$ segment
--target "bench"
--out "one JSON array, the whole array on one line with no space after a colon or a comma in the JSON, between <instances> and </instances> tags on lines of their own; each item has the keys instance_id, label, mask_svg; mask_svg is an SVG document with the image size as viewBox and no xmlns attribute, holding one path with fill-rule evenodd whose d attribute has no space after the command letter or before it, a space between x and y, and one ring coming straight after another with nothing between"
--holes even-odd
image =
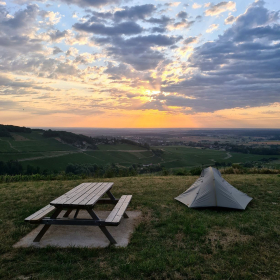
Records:
<instances>
[{"instance_id":1,"label":"bench","mask_svg":"<svg viewBox=\"0 0 280 280\"><path fill-rule=\"evenodd\" d=\"M44 207L36 212L25 219L26 222L33 223L38 223L49 213L55 209L55 207L51 205L48 205Z\"/></svg>"},{"instance_id":2,"label":"bench","mask_svg":"<svg viewBox=\"0 0 280 280\"><path fill-rule=\"evenodd\" d=\"M121 219L123 216L127 217L127 214L126 216L125 212L129 204L132 197L132 195L123 195L119 200L110 214L106 219L105 221L108 226L107 222L108 223L112 223L116 225L118 225L119 224Z\"/></svg>"}]
</instances>

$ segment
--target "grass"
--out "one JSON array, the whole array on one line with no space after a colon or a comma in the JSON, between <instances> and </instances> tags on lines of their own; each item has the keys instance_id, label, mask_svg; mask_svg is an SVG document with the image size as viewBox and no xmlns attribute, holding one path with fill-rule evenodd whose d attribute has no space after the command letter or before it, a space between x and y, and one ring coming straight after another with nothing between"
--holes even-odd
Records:
<instances>
[{"instance_id":1,"label":"grass","mask_svg":"<svg viewBox=\"0 0 280 280\"><path fill-rule=\"evenodd\" d=\"M64 171L68 163L87 164L91 164L106 165L112 163L117 163L123 166L130 166L135 163L145 164L152 163L156 163L160 161L160 159L154 156L152 152L148 151L138 152L131 152L109 151L111 152L103 151L93 151L89 152L77 153L72 154L64 155L58 157L33 160L29 160L21 162L24 166L28 165L39 166L42 170L46 169L53 170Z\"/></svg>"},{"instance_id":2,"label":"grass","mask_svg":"<svg viewBox=\"0 0 280 280\"><path fill-rule=\"evenodd\" d=\"M24 137L25 140L21 141L17 141L12 138L4 137L0 137L0 153L12 152L17 153L39 152L60 151L70 151L77 150L76 148L70 145L64 144L60 142L55 139L49 138L44 138L40 133L36 132L29 133L15 133L18 135Z\"/></svg>"},{"instance_id":3,"label":"grass","mask_svg":"<svg viewBox=\"0 0 280 280\"><path fill-rule=\"evenodd\" d=\"M250 154L232 153L230 152L231 157L228 157L228 152L224 151L220 151L207 149L201 149L193 148L178 146L169 146L165 147L155 147L164 150L163 160L162 164L167 168L185 167L189 167L205 165L213 165L215 161L220 162L242 163L250 161L255 161L259 160L263 158L270 158L272 155L256 155ZM273 156L279 158L279 156Z\"/></svg>"},{"instance_id":4,"label":"grass","mask_svg":"<svg viewBox=\"0 0 280 280\"><path fill-rule=\"evenodd\" d=\"M30 158L44 156L44 154L43 153L35 152L28 152L26 153L0 153L0 161L18 160Z\"/></svg>"},{"instance_id":5,"label":"grass","mask_svg":"<svg viewBox=\"0 0 280 280\"><path fill-rule=\"evenodd\" d=\"M2 137L0 139L0 153L13 152L17 152L17 150L16 150L10 146L9 142L11 138L5 137L6 138Z\"/></svg>"},{"instance_id":6,"label":"grass","mask_svg":"<svg viewBox=\"0 0 280 280\"><path fill-rule=\"evenodd\" d=\"M234 153L230 153L231 158L227 152L207 149L199 149L181 146L161 146L152 148L162 149L165 153L161 157L155 156L152 152L140 147L126 144L110 145L99 145L99 150L82 152L73 146L61 143L55 139L47 138L43 138L40 132L34 131L31 133L19 133L13 134L17 140L10 138L0 138L0 161L17 160L25 160L20 162L26 167L26 165L38 166L41 170L60 171L64 171L67 165L70 163L84 164L82 163L104 165L113 163L128 167L134 164L148 165L149 164L160 164L168 169L173 168L192 168L196 166L207 165L213 165L216 161L220 162L239 163L249 162L271 157L271 156ZM277 161L267 163L266 166L274 165L278 166ZM278 158L280 161L280 156L273 156ZM37 160L36 157L42 157Z\"/></svg>"},{"instance_id":7,"label":"grass","mask_svg":"<svg viewBox=\"0 0 280 280\"><path fill-rule=\"evenodd\" d=\"M104 145L98 145L99 150L106 150L104 151L109 150L141 150L145 151L146 150L145 148L134 145L124 144L110 145L106 145L102 144Z\"/></svg>"},{"instance_id":8,"label":"grass","mask_svg":"<svg viewBox=\"0 0 280 280\"><path fill-rule=\"evenodd\" d=\"M0 279L21 279L28 277L35 279L193 279L280 279L280 273L280 235L280 210L279 206L280 196L280 177L276 175L224 175L225 179L242 191L253 197L246 210L242 211L219 209L205 209L197 210L189 208L173 199L195 181L196 177L134 177L109 179L115 183L113 190L115 195L128 194L134 194L129 210L141 210L143 214L142 221L136 229L127 248L85 249L77 248L61 249L50 247L44 249L28 248L14 250L11 246L35 227L23 222L24 218L47 204L55 198L83 181L24 182L18 183L0 184Z\"/></svg>"}]
</instances>

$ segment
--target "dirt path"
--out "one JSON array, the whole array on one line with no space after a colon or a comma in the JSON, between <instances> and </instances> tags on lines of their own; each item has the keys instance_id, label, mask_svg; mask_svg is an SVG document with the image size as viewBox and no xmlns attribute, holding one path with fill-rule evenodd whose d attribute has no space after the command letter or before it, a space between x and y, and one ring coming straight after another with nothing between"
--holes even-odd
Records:
<instances>
[{"instance_id":1,"label":"dirt path","mask_svg":"<svg viewBox=\"0 0 280 280\"><path fill-rule=\"evenodd\" d=\"M122 152L145 152L149 150L93 150L90 152L115 152L113 151Z\"/></svg>"},{"instance_id":2,"label":"dirt path","mask_svg":"<svg viewBox=\"0 0 280 280\"><path fill-rule=\"evenodd\" d=\"M232 156L229 152L225 154L227 154L227 156L223 159L228 159L232 157Z\"/></svg>"},{"instance_id":3,"label":"dirt path","mask_svg":"<svg viewBox=\"0 0 280 280\"><path fill-rule=\"evenodd\" d=\"M37 157L33 157L20 159L17 161L27 161L43 159L50 158L58 157L63 156L70 154L81 153L96 159L103 161L106 161L102 159L101 159L89 154L84 153L84 150L79 150L81 151L69 151L64 153L49 155L41 156ZM89 152L92 152L97 151L102 152L106 152L111 151L111 152L115 151L124 152L135 152L133 153L139 152L143 152L143 150L93 150ZM155 156L153 155L149 157L145 157L145 158L149 158ZM11 148L13 148L12 145Z\"/></svg>"},{"instance_id":4,"label":"dirt path","mask_svg":"<svg viewBox=\"0 0 280 280\"><path fill-rule=\"evenodd\" d=\"M79 151L75 152L71 151L69 152L67 152L59 154L50 155L35 157L28 158L18 159L19 163L20 161L24 161L37 160L40 159L51 158L58 157L70 154L81 153L83 153Z\"/></svg>"},{"instance_id":5,"label":"dirt path","mask_svg":"<svg viewBox=\"0 0 280 280\"><path fill-rule=\"evenodd\" d=\"M22 152L20 151L14 147L12 145L9 141L10 140L4 140L0 139L0 140L8 143L10 147L11 148L17 151L18 152Z\"/></svg>"}]
</instances>

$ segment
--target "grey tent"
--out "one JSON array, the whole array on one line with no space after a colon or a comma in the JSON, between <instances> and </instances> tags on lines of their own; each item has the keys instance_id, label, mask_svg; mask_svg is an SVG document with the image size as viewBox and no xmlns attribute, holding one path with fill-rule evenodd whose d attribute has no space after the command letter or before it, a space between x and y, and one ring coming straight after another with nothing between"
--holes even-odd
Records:
<instances>
[{"instance_id":1,"label":"grey tent","mask_svg":"<svg viewBox=\"0 0 280 280\"><path fill-rule=\"evenodd\" d=\"M247 194L243 193L235 188L222 178L221 173L215 168L210 167L203 170L199 179L188 189L183 193L177 197L175 199L181 202L191 208L206 207L223 207L239 209L245 209L247 205L252 199Z\"/></svg>"}]
</instances>

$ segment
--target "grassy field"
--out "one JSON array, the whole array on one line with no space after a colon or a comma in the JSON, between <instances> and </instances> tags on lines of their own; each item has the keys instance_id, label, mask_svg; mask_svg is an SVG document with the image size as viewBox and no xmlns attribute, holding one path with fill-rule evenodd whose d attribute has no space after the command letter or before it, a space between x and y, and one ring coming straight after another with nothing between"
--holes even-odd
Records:
<instances>
[{"instance_id":1,"label":"grassy field","mask_svg":"<svg viewBox=\"0 0 280 280\"><path fill-rule=\"evenodd\" d=\"M146 149L142 147L134 145L124 144L118 144L116 145L98 145L99 150L100 150L104 151L103 150L107 151L105 150L111 150L109 151L113 150L117 151L118 150L141 150L145 151Z\"/></svg>"},{"instance_id":2,"label":"grassy field","mask_svg":"<svg viewBox=\"0 0 280 280\"><path fill-rule=\"evenodd\" d=\"M280 196L280 177L276 175L224 175L225 179L242 191L253 197L246 210L242 211L221 209L190 209L173 199L195 181L197 177L142 177L114 178L109 180L115 182L114 195L133 194L133 198L128 210L141 210L143 214L141 222L135 231L127 248L115 248L111 246L105 249L84 249L78 248L60 249L51 247L43 249L30 248L20 249L13 249L12 245L32 230L34 226L24 223L24 218L46 205L53 199L82 182L83 181L55 181L27 182L0 184L0 278L5 279L280 279L280 210L279 206Z\"/></svg>"},{"instance_id":3,"label":"grassy field","mask_svg":"<svg viewBox=\"0 0 280 280\"><path fill-rule=\"evenodd\" d=\"M65 169L68 163L87 164L91 164L106 165L112 163L116 163L122 166L130 166L133 164L139 164L157 163L162 160L154 156L152 152L148 151L135 152L107 151L88 151L90 152L77 153L65 155L53 158L47 158L34 160L22 161L23 167L29 164L35 166L39 166L43 170L45 169L61 171Z\"/></svg>"},{"instance_id":4,"label":"grassy field","mask_svg":"<svg viewBox=\"0 0 280 280\"><path fill-rule=\"evenodd\" d=\"M38 152L59 151L70 151L77 150L76 148L70 145L64 144L54 139L48 138L43 138L41 134L33 131L32 133L16 133L16 135L21 136L25 140L17 140L7 137L0 137L0 153L7 153L11 152L18 153Z\"/></svg>"},{"instance_id":5,"label":"grassy field","mask_svg":"<svg viewBox=\"0 0 280 280\"><path fill-rule=\"evenodd\" d=\"M178 146L170 146L164 147L160 146L155 148L161 149L165 152L163 156L163 160L162 164L167 168L185 167L189 167L205 165L213 165L216 161L221 162L242 163L250 161L255 161L259 160L263 158L268 158L272 156L262 155L245 154L237 153L229 153L225 151L212 150L208 149L201 149L193 148ZM279 158L280 156L274 156Z\"/></svg>"},{"instance_id":6,"label":"grassy field","mask_svg":"<svg viewBox=\"0 0 280 280\"><path fill-rule=\"evenodd\" d=\"M181 146L167 146L152 147L163 150L164 154L160 157L156 156L150 151L138 146L125 144L109 145L99 145L99 150L94 150L82 151L70 145L62 143L55 139L47 138L43 138L40 132L33 131L32 133L13 133L14 139L10 138L0 138L0 161L16 160L20 160L23 166L31 165L35 167L39 166L42 170L59 171L63 171L69 163L106 165L113 163L123 166L130 166L134 164L148 165L149 164L161 164L166 168L192 168L196 166L207 165L212 165L216 162L241 163L258 160L272 156L257 155L236 153L206 149L200 149ZM280 161L280 156L276 156Z\"/></svg>"}]
</instances>

